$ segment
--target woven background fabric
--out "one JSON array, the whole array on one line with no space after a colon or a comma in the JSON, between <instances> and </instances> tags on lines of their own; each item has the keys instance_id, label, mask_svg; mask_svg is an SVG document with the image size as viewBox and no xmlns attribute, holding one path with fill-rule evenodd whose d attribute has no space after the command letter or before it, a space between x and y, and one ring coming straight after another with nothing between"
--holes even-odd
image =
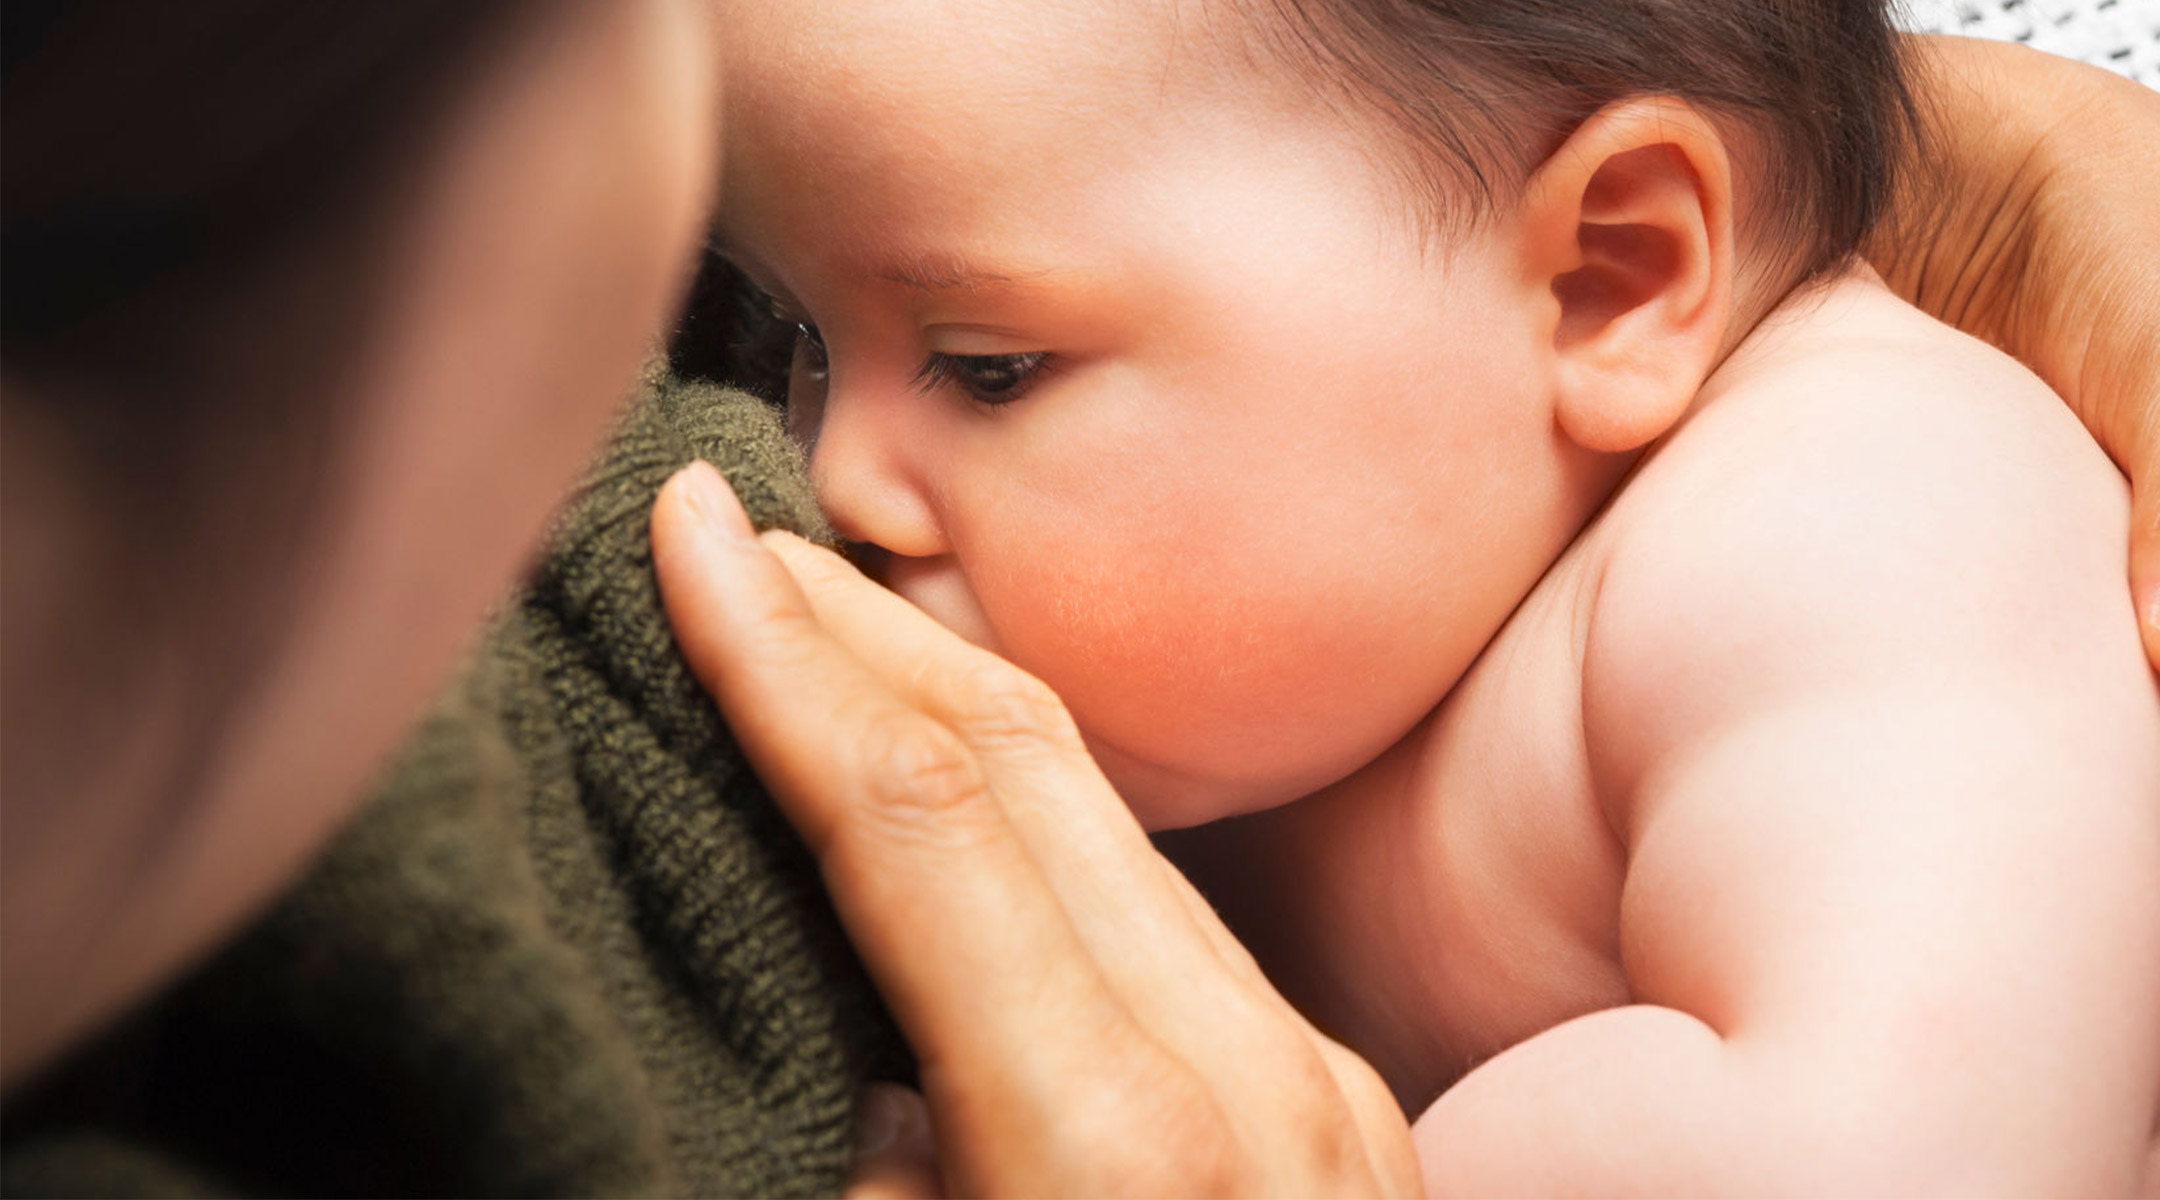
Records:
<instances>
[{"instance_id":1,"label":"woven background fabric","mask_svg":"<svg viewBox=\"0 0 2160 1200\"><path fill-rule=\"evenodd\" d=\"M2046 51L2092 63L2160 89L2160 0L1897 0L1906 27L1917 30L2018 41Z\"/></svg>"}]
</instances>

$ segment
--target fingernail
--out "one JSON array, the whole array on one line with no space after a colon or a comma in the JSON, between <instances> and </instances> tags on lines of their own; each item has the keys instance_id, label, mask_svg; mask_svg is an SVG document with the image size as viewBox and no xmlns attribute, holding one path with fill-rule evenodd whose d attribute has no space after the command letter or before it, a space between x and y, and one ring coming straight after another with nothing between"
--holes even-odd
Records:
<instances>
[{"instance_id":1,"label":"fingernail","mask_svg":"<svg viewBox=\"0 0 2160 1200\"><path fill-rule=\"evenodd\" d=\"M853 1153L859 1159L883 1152L897 1142L910 1119L910 1106L905 1096L893 1088L872 1084L865 1088L857 1105Z\"/></svg>"},{"instance_id":2,"label":"fingernail","mask_svg":"<svg viewBox=\"0 0 2160 1200\"><path fill-rule=\"evenodd\" d=\"M735 542L754 538L755 534L745 511L726 479L708 462L696 459L678 473L685 481L685 498L706 529L722 541Z\"/></svg>"}]
</instances>

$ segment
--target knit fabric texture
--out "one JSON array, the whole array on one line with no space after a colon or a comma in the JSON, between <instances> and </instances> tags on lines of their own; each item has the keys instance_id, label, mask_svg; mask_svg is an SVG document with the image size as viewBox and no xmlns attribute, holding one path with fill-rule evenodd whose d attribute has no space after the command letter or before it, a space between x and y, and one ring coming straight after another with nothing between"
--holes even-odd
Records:
<instances>
[{"instance_id":1,"label":"knit fabric texture","mask_svg":"<svg viewBox=\"0 0 2160 1200\"><path fill-rule=\"evenodd\" d=\"M659 485L692 456L720 466L759 522L826 538L796 452L767 406L749 395L653 375L595 470L568 504L544 562L490 628L469 666L425 720L374 798L296 890L215 962L9 1105L3 1188L9 1194L804 1195L837 1192L847 1161L853 1095L866 1078L907 1078L908 1054L837 925L810 859L755 779L673 645L652 578L647 517Z\"/></svg>"}]
</instances>

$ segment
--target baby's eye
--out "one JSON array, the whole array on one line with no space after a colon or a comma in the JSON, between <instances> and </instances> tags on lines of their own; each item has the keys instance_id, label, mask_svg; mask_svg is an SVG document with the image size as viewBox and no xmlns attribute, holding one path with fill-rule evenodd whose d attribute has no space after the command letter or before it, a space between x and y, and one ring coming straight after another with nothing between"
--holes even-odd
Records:
<instances>
[{"instance_id":1,"label":"baby's eye","mask_svg":"<svg viewBox=\"0 0 2160 1200\"><path fill-rule=\"evenodd\" d=\"M1006 355L971 355L931 354L914 378L915 385L927 391L950 382L979 402L990 405L1003 405L1019 399L1038 381L1053 359L1046 351Z\"/></svg>"}]
</instances>

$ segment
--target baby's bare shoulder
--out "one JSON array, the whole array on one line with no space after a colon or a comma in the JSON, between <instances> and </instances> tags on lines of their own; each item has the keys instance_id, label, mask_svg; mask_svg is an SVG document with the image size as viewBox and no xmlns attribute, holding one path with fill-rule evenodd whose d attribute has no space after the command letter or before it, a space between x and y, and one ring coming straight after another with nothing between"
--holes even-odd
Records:
<instances>
[{"instance_id":1,"label":"baby's bare shoulder","mask_svg":"<svg viewBox=\"0 0 2160 1200\"><path fill-rule=\"evenodd\" d=\"M2160 1075L2160 708L2122 586L2125 488L2058 403L2013 364L1856 284L1740 354L1703 410L1638 473L1598 530L1603 573L1584 651L1584 729L1600 799L1626 846L1620 939L1631 997L1688 1014L1722 1036L1745 1030L1750 1060L1780 1095L1839 1096L1841 1114L1817 1132L1849 1148L1854 1129L1949 1178L2015 1191L2131 1191L2150 1154Z\"/></svg>"},{"instance_id":2,"label":"baby's bare shoulder","mask_svg":"<svg viewBox=\"0 0 2160 1200\"><path fill-rule=\"evenodd\" d=\"M1697 411L1646 463L1618 498L1601 530L1603 571L1586 660L1585 703L1630 714L1619 727L1631 741L1658 736L1643 726L1644 705L1685 721L1704 704L1741 712L1749 700L1848 689L1874 680L1901 686L2062 686L2080 694L2072 709L2103 707L2150 716L2152 692L2123 583L2128 507L2126 484L2061 402L2016 361L1917 312L1870 281L1853 279L1777 317L1713 378Z\"/></svg>"}]
</instances>

